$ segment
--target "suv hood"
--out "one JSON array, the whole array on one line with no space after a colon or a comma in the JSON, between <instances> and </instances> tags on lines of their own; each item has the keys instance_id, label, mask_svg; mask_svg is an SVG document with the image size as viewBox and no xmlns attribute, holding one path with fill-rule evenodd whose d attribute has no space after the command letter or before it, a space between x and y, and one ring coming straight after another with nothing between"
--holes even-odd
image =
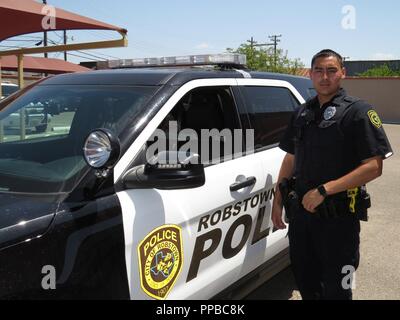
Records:
<instances>
[{"instance_id":1,"label":"suv hood","mask_svg":"<svg viewBox=\"0 0 400 320\"><path fill-rule=\"evenodd\" d=\"M6 247L31 239L42 236L49 227L56 213L59 204L40 197L0 193L0 250Z\"/></svg>"}]
</instances>

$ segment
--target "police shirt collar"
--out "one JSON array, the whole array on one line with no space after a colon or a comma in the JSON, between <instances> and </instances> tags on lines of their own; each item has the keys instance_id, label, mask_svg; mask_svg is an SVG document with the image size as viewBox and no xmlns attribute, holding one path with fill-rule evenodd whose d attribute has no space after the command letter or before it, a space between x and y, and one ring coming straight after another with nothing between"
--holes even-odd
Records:
<instances>
[{"instance_id":1,"label":"police shirt collar","mask_svg":"<svg viewBox=\"0 0 400 320\"><path fill-rule=\"evenodd\" d=\"M337 94L329 101L325 103L319 108L324 109L327 107L332 105L339 106L342 101L347 94L345 90L342 88L340 88Z\"/></svg>"}]
</instances>

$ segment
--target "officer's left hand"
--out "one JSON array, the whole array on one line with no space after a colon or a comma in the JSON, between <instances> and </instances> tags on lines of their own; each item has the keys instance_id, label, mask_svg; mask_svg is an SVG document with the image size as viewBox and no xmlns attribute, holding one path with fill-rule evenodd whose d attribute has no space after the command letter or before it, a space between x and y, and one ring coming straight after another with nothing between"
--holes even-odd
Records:
<instances>
[{"instance_id":1,"label":"officer's left hand","mask_svg":"<svg viewBox=\"0 0 400 320\"><path fill-rule=\"evenodd\" d=\"M302 204L304 208L308 211L312 213L315 213L316 211L315 209L324 201L324 197L321 195L317 189L312 189L314 190L310 190L303 198Z\"/></svg>"}]
</instances>

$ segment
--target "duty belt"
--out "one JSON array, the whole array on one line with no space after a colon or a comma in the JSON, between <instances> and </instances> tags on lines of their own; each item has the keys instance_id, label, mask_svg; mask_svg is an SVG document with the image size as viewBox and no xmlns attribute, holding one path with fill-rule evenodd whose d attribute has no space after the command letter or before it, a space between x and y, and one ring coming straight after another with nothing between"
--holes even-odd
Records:
<instances>
[{"instance_id":1,"label":"duty belt","mask_svg":"<svg viewBox=\"0 0 400 320\"><path fill-rule=\"evenodd\" d=\"M350 189L345 192L338 193L332 196L328 196L321 205L316 208L316 215L322 218L334 218L347 216L352 215L363 221L368 221L367 209L371 206L370 196L366 191L365 187L359 187Z\"/></svg>"},{"instance_id":2,"label":"duty belt","mask_svg":"<svg viewBox=\"0 0 400 320\"><path fill-rule=\"evenodd\" d=\"M370 197L366 190L365 186L355 188L330 196L326 197L322 204L316 208L315 216L322 218L335 218L347 216L353 216L363 221L368 221L368 217L367 210L371 205ZM288 222L293 218L295 218L296 213L301 206L303 195L303 193L298 194L296 191L297 187L301 187L297 185L296 177L289 179L283 179L279 186L282 197L283 205L284 205Z\"/></svg>"}]
</instances>

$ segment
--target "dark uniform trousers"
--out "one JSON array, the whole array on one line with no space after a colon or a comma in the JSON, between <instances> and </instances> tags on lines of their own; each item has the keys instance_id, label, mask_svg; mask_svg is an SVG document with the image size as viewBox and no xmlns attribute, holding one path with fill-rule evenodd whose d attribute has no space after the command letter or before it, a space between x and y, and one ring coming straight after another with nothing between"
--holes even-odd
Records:
<instances>
[{"instance_id":1,"label":"dark uniform trousers","mask_svg":"<svg viewBox=\"0 0 400 320\"><path fill-rule=\"evenodd\" d=\"M353 216L349 215L336 218L321 218L308 212L302 207L296 213L291 222L289 227L290 257L295 278L300 292L304 300L352 300L352 293L350 279L350 269L357 270L359 263L360 223L358 219Z\"/></svg>"}]
</instances>

